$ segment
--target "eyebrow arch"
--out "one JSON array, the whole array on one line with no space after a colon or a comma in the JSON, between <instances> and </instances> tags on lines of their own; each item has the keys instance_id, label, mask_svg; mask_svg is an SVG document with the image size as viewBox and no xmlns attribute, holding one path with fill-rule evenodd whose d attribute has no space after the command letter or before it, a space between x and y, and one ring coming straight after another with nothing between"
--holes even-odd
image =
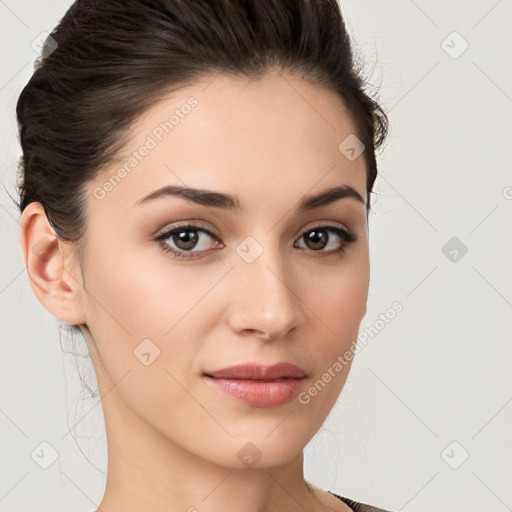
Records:
<instances>
[{"instance_id":1,"label":"eyebrow arch","mask_svg":"<svg viewBox=\"0 0 512 512\"><path fill-rule=\"evenodd\" d=\"M163 197L176 196L204 206L219 208L240 212L242 207L238 197L213 191L172 185L169 185L156 190L136 202L135 205L144 204ZM310 211L316 208L327 205L341 199L348 198L352 198L363 204L366 203L359 192L349 185L344 185L328 189L314 195L306 195L301 199L297 208L297 212L303 212Z\"/></svg>"}]
</instances>

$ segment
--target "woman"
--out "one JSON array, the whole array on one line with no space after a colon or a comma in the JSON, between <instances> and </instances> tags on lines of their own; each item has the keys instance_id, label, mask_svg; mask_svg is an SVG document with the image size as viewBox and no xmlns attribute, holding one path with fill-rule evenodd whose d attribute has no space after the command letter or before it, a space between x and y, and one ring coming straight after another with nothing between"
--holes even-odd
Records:
<instances>
[{"instance_id":1,"label":"woman","mask_svg":"<svg viewBox=\"0 0 512 512\"><path fill-rule=\"evenodd\" d=\"M21 244L32 289L47 311L85 337L101 394L107 434L108 464L105 492L97 510L110 511L381 511L305 482L303 474L303 449L322 425L341 392L350 368L360 323L366 311L369 280L368 214L377 168L375 153L387 136L387 114L363 91L363 81L353 64L350 42L336 0L133 0L77 0L47 40L41 61L19 98L17 110L23 154L20 167Z\"/></svg>"}]
</instances>

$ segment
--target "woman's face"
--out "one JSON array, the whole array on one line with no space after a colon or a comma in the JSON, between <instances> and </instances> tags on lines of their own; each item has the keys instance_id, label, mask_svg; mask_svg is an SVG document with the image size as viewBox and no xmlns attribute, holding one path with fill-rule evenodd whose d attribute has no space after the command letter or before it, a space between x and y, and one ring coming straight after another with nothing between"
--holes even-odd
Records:
<instances>
[{"instance_id":1,"label":"woman's face","mask_svg":"<svg viewBox=\"0 0 512 512\"><path fill-rule=\"evenodd\" d=\"M324 422L347 378L351 358L343 355L353 348L366 307L369 279L369 254L366 209L366 172L363 157L347 149L354 137L354 127L337 96L289 76L268 75L258 81L244 82L225 77L175 92L146 113L133 127L132 138L119 161L108 166L87 189L88 226L84 270L85 287L80 298L83 325L102 395L109 392L103 404L107 428L144 429L160 441L224 466L242 468L256 462L258 467L280 465L296 457ZM221 391L205 374L238 364L273 365L280 362L292 363L306 372L288 401L282 384L270 384L272 399L241 389L242 397ZM329 201L305 201L334 187L351 187L355 194ZM168 194L143 200L163 187L197 188L203 193ZM336 228L354 233L358 239L348 243ZM178 226L183 226L173 235L159 236Z\"/></svg>"}]
</instances>

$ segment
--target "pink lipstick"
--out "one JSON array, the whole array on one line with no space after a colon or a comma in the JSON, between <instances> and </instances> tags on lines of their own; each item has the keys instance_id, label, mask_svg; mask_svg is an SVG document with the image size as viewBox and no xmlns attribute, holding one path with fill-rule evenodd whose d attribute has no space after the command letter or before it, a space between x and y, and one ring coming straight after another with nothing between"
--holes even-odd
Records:
<instances>
[{"instance_id":1,"label":"pink lipstick","mask_svg":"<svg viewBox=\"0 0 512 512\"><path fill-rule=\"evenodd\" d=\"M208 371L203 374L207 382L221 392L232 396L254 407L275 407L287 403L298 395L307 375L302 369L290 363L283 362L274 365L244 364L213 371Z\"/></svg>"}]
</instances>

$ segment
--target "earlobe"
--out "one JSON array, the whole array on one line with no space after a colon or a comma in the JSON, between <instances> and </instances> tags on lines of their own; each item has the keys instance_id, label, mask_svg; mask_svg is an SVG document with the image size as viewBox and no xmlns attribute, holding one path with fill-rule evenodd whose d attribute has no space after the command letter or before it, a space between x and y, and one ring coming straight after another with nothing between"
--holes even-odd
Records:
<instances>
[{"instance_id":1,"label":"earlobe","mask_svg":"<svg viewBox=\"0 0 512 512\"><path fill-rule=\"evenodd\" d=\"M30 284L39 301L50 313L62 322L72 325L77 325L85 322L80 300L82 286L78 277L74 275L74 268L69 268L66 264L70 259L67 251L69 247L60 240L49 223L42 204L34 201L28 205L23 212L20 225L20 242Z\"/></svg>"}]
</instances>

